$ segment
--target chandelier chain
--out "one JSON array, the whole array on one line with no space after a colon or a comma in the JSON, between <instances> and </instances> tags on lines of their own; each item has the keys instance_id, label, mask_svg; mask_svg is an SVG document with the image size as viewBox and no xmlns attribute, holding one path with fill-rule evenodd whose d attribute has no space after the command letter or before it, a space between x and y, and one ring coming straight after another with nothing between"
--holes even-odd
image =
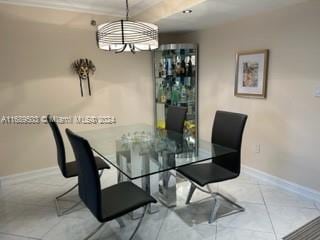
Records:
<instances>
[{"instance_id":1,"label":"chandelier chain","mask_svg":"<svg viewBox=\"0 0 320 240\"><path fill-rule=\"evenodd\" d=\"M129 16L129 7L128 0L126 0L126 20L128 20Z\"/></svg>"}]
</instances>

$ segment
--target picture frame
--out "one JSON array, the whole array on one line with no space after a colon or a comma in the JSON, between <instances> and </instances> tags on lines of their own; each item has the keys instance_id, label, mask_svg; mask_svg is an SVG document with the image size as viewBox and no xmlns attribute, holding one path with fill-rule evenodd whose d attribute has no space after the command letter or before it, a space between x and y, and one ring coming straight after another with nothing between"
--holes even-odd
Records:
<instances>
[{"instance_id":1,"label":"picture frame","mask_svg":"<svg viewBox=\"0 0 320 240\"><path fill-rule=\"evenodd\" d=\"M238 52L236 55L236 69L235 84L234 95L240 97L266 98L267 94L268 65L269 65L269 49L264 49L262 50L246 51Z\"/></svg>"}]
</instances>

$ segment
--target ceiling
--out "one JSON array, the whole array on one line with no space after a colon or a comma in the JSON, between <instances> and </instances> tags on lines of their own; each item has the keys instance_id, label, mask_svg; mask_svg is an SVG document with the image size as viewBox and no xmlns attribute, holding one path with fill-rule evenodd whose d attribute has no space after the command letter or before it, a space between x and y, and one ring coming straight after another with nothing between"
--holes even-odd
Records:
<instances>
[{"instance_id":1,"label":"ceiling","mask_svg":"<svg viewBox=\"0 0 320 240\"><path fill-rule=\"evenodd\" d=\"M262 12L269 11L306 1L308 0L129 0L129 7L130 11L129 15L149 22L154 22L158 25L161 32L192 31L201 29L231 21L246 16L254 15ZM4 3L40 7L78 11L105 15L111 17L125 17L125 0L0 0L0 3ZM190 14L182 14L181 10L190 8L194 11Z\"/></svg>"},{"instance_id":2,"label":"ceiling","mask_svg":"<svg viewBox=\"0 0 320 240\"><path fill-rule=\"evenodd\" d=\"M125 16L125 0L0 0L0 3L4 3L22 5L40 7L44 7L58 9L77 11L81 11L90 13L101 14L111 16ZM162 1L163 0L129 0L130 15L134 15L138 14L142 12L146 9Z\"/></svg>"},{"instance_id":3,"label":"ceiling","mask_svg":"<svg viewBox=\"0 0 320 240\"><path fill-rule=\"evenodd\" d=\"M254 15L262 12L269 11L306 1L307 0L207 0L191 8L194 11L190 14L184 14L181 12L172 15L168 17L156 22L162 32L185 31L190 31L197 30L220 24L240 18L246 16Z\"/></svg>"}]
</instances>

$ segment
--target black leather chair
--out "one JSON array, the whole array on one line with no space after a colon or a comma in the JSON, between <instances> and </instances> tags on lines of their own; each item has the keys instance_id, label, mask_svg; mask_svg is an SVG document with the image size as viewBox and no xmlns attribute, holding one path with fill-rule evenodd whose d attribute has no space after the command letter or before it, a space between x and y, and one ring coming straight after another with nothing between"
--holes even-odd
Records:
<instances>
[{"instance_id":1,"label":"black leather chair","mask_svg":"<svg viewBox=\"0 0 320 240\"><path fill-rule=\"evenodd\" d=\"M66 162L66 157L64 143L59 129L57 124L49 114L47 118L48 123L53 133L56 145L57 151L57 157L58 165L62 174L65 178L70 178L78 176L78 166L76 161L68 162ZM59 199L66 195L76 188L79 185L77 184L62 194L57 197L56 196L55 202L57 214L59 216L61 216L69 212L77 206L78 206L80 202L79 202L75 204L69 208L63 211L60 208L58 203ZM99 157L95 157L96 165L97 165L97 169L101 170L100 176L101 175L102 175L104 169L110 169L110 166L106 163L100 158Z\"/></svg>"},{"instance_id":2,"label":"black leather chair","mask_svg":"<svg viewBox=\"0 0 320 240\"><path fill-rule=\"evenodd\" d=\"M167 110L166 120L165 124L166 128L166 130L174 131L176 132L183 133L185 119L186 119L187 108L183 107L171 106L169 106Z\"/></svg>"},{"instance_id":3,"label":"black leather chair","mask_svg":"<svg viewBox=\"0 0 320 240\"><path fill-rule=\"evenodd\" d=\"M217 144L222 145L237 150L237 152L216 158L214 158L212 162L187 166L176 169L178 172L191 181L191 185L186 203L188 205L196 188L213 196L214 200L213 208L209 218L209 223L212 223L216 219L216 215L220 204L219 197L225 200L237 208L231 214L241 211L245 209L235 203L221 194L216 192L212 192L208 184L224 181L236 178L240 175L241 163L241 148L243 132L247 119L247 115L236 113L221 111L217 111L216 113L212 131L212 137L211 142ZM208 192L200 187L208 186Z\"/></svg>"},{"instance_id":4,"label":"black leather chair","mask_svg":"<svg viewBox=\"0 0 320 240\"><path fill-rule=\"evenodd\" d=\"M84 239L88 239L94 235L105 223L112 220L116 220L120 217L141 207L145 207L143 215L144 216L147 209L147 205L151 203L156 203L156 200L137 186L130 182L122 182L102 190L101 189L100 181L95 160L90 146L87 140L75 134L70 130L66 128L66 132L72 146L76 160L79 164L80 171L78 176L79 184L79 195L81 199L86 206L101 224L101 225ZM137 231L142 221L143 217L142 217L139 222L130 239L132 239Z\"/></svg>"}]
</instances>

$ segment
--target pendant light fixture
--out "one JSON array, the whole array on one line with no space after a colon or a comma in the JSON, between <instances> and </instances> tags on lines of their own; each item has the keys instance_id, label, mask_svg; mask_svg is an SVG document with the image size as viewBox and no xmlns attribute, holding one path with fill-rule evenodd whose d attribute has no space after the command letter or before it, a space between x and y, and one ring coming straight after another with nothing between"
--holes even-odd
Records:
<instances>
[{"instance_id":1,"label":"pendant light fixture","mask_svg":"<svg viewBox=\"0 0 320 240\"><path fill-rule=\"evenodd\" d=\"M96 34L98 47L103 50L110 51L115 51L116 53L120 53L126 51L131 51L133 54L137 51L148 50L152 50L158 48L158 26L150 23L131 21L129 19L129 11L128 0L126 0L126 19L102 24L97 27L97 32Z\"/></svg>"}]
</instances>

